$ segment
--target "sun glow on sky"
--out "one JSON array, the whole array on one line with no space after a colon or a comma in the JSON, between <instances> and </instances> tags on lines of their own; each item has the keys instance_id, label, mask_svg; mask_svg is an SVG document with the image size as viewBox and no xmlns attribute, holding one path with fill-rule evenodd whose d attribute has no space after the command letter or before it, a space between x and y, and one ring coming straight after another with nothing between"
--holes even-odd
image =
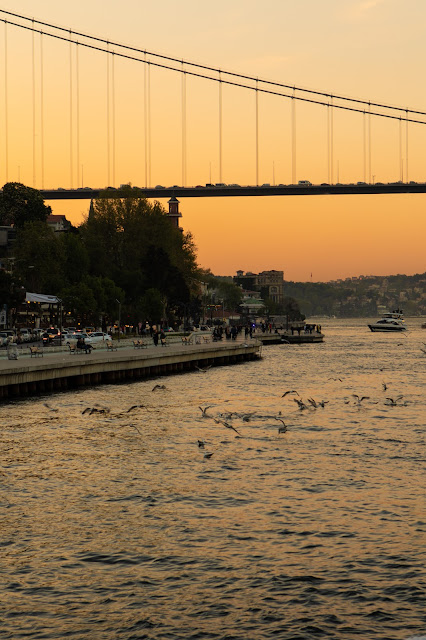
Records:
<instances>
[{"instance_id":1,"label":"sun glow on sky","mask_svg":"<svg viewBox=\"0 0 426 640\"><path fill-rule=\"evenodd\" d=\"M94 51L2 24L0 28L0 132L4 143L0 159L0 182L17 181L38 188L90 186L95 188L126 183L144 187L148 176L150 185L195 185L210 182L256 184L256 92L222 84L222 176L219 151L220 109L218 83L185 75L186 145L182 152L182 74L150 66L150 167L146 167L145 116L147 78L144 65ZM36 9L30 0L4 0L0 8L113 41L227 70L297 86L426 111L426 89L422 82L425 47L426 6L422 0L411 0L404 12L397 0L290 2L286 0L216 2L213 6L193 0L143 4L136 0L61 3L39 0ZM233 274L238 269L257 271L281 268L287 280L327 280L363 274L417 273L425 271L425 195L404 195L181 199L182 227L193 234L200 264L218 274ZM328 107L296 103L296 180L307 179L314 183L371 181L388 182L401 179L425 182L426 125L409 125L408 130L396 120L371 119L371 156L366 157L367 116L333 110L332 172L330 176L330 119ZM292 148L292 100L259 93L259 183L289 184L293 181ZM54 213L63 213L77 226L88 211L88 202L53 202Z\"/></svg>"}]
</instances>

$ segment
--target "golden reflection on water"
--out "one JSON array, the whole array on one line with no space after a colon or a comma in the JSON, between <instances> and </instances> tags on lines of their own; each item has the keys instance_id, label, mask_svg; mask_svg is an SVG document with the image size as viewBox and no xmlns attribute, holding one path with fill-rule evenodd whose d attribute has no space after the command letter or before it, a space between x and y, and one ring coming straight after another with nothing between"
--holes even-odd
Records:
<instances>
[{"instance_id":1,"label":"golden reflection on water","mask_svg":"<svg viewBox=\"0 0 426 640\"><path fill-rule=\"evenodd\" d=\"M32 399L3 406L1 417L3 587L1 594L5 615L5 637L56 638L71 633L81 638L181 637L262 637L307 638L314 627L332 638L353 637L406 638L406 628L421 629L422 613L419 596L424 565L424 358L420 350L422 331L414 328L401 347L399 337L367 333L365 321L322 321L327 341L322 345L264 347L262 361L163 378L166 390L152 393L153 381L95 388L52 396ZM291 395L280 397L289 389L297 389L301 397L328 401L324 408L300 410ZM109 407L108 414L82 414L87 406ZM209 404L208 415L232 424L242 436L199 411ZM404 395L399 407L386 406L387 395ZM286 421L288 432L279 435L277 416ZM358 404L352 394L369 397ZM135 403L145 406L128 414ZM254 412L248 422L241 416Z\"/></svg>"}]
</instances>

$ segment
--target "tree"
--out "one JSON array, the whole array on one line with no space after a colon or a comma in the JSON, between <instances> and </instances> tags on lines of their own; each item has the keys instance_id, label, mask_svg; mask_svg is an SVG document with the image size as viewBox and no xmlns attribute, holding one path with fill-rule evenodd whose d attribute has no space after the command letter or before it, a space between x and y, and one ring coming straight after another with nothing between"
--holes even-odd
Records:
<instances>
[{"instance_id":1,"label":"tree","mask_svg":"<svg viewBox=\"0 0 426 640\"><path fill-rule=\"evenodd\" d=\"M64 278L67 283L72 284L80 282L89 270L89 258L88 253L78 233L63 233L59 235L59 241L62 246L64 265Z\"/></svg>"},{"instance_id":2,"label":"tree","mask_svg":"<svg viewBox=\"0 0 426 640\"><path fill-rule=\"evenodd\" d=\"M63 246L54 232L43 221L28 222L18 230L15 245L15 264L14 273L21 278L29 290L39 293L44 293L56 296L64 284L64 251Z\"/></svg>"},{"instance_id":3,"label":"tree","mask_svg":"<svg viewBox=\"0 0 426 640\"><path fill-rule=\"evenodd\" d=\"M161 322L164 312L164 300L159 289L151 288L146 291L146 293L142 296L140 308L141 316L144 320L149 320L151 324L157 324Z\"/></svg>"},{"instance_id":4,"label":"tree","mask_svg":"<svg viewBox=\"0 0 426 640\"><path fill-rule=\"evenodd\" d=\"M187 301L196 290L195 283L198 271L194 247L191 235L173 227L164 210L158 202L150 203L145 198L135 198L130 186L119 191L118 197L111 198L109 193L94 201L90 214L80 229L82 239L89 257L89 273L94 276L106 276L112 279L116 285L125 291L125 304L129 317L139 313L147 306L145 295L148 289L156 290L163 301L163 309L178 300ZM138 317L133 317L133 321L137 321Z\"/></svg>"},{"instance_id":5,"label":"tree","mask_svg":"<svg viewBox=\"0 0 426 640\"><path fill-rule=\"evenodd\" d=\"M79 283L63 288L60 293L65 313L69 312L75 317L80 317L84 324L101 324L104 328L107 324L115 321L117 313L117 299L122 300L124 297L124 293L111 279L94 276L85 275Z\"/></svg>"},{"instance_id":6,"label":"tree","mask_svg":"<svg viewBox=\"0 0 426 640\"><path fill-rule=\"evenodd\" d=\"M0 225L7 226L13 225L18 228L23 227L26 223L39 221L44 223L51 212L51 207L44 204L44 201L39 191L19 183L6 183L0 196Z\"/></svg>"},{"instance_id":7,"label":"tree","mask_svg":"<svg viewBox=\"0 0 426 640\"><path fill-rule=\"evenodd\" d=\"M232 311L236 310L241 302L243 295L241 287L238 285L233 283L232 279L217 277L207 271L203 271L201 276L203 281L208 284L209 296L211 302L216 303L222 302L225 309Z\"/></svg>"}]
</instances>

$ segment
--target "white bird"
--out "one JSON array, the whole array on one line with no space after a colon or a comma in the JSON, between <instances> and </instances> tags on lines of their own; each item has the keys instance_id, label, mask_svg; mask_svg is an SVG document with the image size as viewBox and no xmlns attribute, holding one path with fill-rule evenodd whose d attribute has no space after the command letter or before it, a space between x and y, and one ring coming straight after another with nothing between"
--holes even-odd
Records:
<instances>
[{"instance_id":1,"label":"white bird","mask_svg":"<svg viewBox=\"0 0 426 640\"><path fill-rule=\"evenodd\" d=\"M210 365L204 369L201 368L196 365L194 365L197 370L204 373L208 371L211 367L213 365Z\"/></svg>"}]
</instances>

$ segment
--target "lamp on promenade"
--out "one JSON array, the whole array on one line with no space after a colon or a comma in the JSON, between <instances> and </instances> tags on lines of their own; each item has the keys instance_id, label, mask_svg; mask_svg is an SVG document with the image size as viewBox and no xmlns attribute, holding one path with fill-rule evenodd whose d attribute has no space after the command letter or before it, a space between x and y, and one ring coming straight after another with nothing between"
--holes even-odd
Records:
<instances>
[{"instance_id":1,"label":"lamp on promenade","mask_svg":"<svg viewBox=\"0 0 426 640\"><path fill-rule=\"evenodd\" d=\"M118 304L119 305L118 310L118 341L120 341L121 323L121 303L117 298L116 301Z\"/></svg>"}]
</instances>

